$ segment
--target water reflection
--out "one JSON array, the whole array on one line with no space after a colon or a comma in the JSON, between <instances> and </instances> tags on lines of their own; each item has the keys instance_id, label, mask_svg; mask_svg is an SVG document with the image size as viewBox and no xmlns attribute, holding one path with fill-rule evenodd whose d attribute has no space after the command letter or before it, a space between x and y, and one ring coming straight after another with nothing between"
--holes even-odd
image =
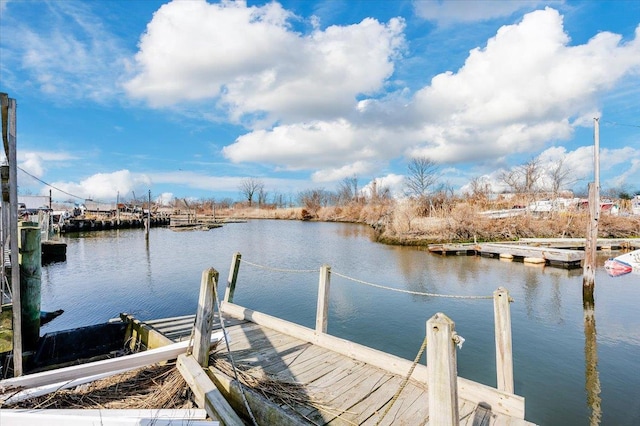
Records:
<instances>
[{"instance_id":1,"label":"water reflection","mask_svg":"<svg viewBox=\"0 0 640 426\"><path fill-rule=\"evenodd\" d=\"M584 315L585 353L585 388L587 396L587 405L591 411L590 420L590 425L595 426L600 424L602 415L601 406L601 399L600 395L601 391L599 375L597 367L598 363L595 312L595 304L592 298L591 300L585 300L583 304Z\"/></svg>"}]
</instances>

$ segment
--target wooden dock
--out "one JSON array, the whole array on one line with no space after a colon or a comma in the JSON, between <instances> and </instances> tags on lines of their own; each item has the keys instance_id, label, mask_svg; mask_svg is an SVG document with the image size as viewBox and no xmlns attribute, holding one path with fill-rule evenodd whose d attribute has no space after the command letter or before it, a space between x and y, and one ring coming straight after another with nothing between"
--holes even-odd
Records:
<instances>
[{"instance_id":1,"label":"wooden dock","mask_svg":"<svg viewBox=\"0 0 640 426\"><path fill-rule=\"evenodd\" d=\"M254 386L244 386L244 395L259 424L298 425L318 424L345 425L414 425L431 424L494 425L526 425L524 398L513 393L513 365L511 357L511 336L508 291L497 289L493 296L496 315L497 388L457 377L454 323L443 314L436 314L426 323L427 349L427 365L414 362L334 336L326 334L329 293L329 268L324 265L320 272L316 329L312 329L234 304L233 299L240 258L237 253L229 275L227 290L221 308L225 331L230 338L229 352L220 344L204 370L234 410L246 419L250 415L244 405L241 387L232 376L232 362L245 380L248 375ZM128 317L128 321L136 326L136 333L161 345L192 338L197 342L197 315L144 322ZM221 329L220 318L217 312L213 317L212 330ZM437 354L442 350L446 351L444 357ZM194 356L201 350L194 347Z\"/></svg>"},{"instance_id":2,"label":"wooden dock","mask_svg":"<svg viewBox=\"0 0 640 426\"><path fill-rule=\"evenodd\" d=\"M269 400L260 394L259 389L251 390L249 400L252 408L262 412L270 411L275 424L285 425L322 424L346 425L351 424L375 425L411 367L410 361L342 339L327 335L320 338L313 330L226 302L223 310L226 320L233 324L226 327L230 340L231 353L236 365L259 379L277 380L303 390L299 398L288 406ZM524 419L524 398L458 377L460 425L529 425ZM409 425L428 424L429 413L426 365L418 365L411 379L381 424L386 425ZM221 362L226 364L228 360L225 349L218 347L215 361L208 371L225 397L238 412L245 411L239 401L240 395L233 379L216 367ZM190 338L195 315L174 318L139 323L178 342ZM220 326L217 315L213 330L218 330Z\"/></svg>"},{"instance_id":3,"label":"wooden dock","mask_svg":"<svg viewBox=\"0 0 640 426\"><path fill-rule=\"evenodd\" d=\"M469 243L431 244L428 248L431 253L443 255L477 255L487 257L514 259L528 263L536 263L569 269L574 268L579 268L584 258L585 238L541 239L528 238L513 242L485 243ZM632 238L630 239L598 239L597 246L598 250L624 250L640 248L640 238Z\"/></svg>"}]
</instances>

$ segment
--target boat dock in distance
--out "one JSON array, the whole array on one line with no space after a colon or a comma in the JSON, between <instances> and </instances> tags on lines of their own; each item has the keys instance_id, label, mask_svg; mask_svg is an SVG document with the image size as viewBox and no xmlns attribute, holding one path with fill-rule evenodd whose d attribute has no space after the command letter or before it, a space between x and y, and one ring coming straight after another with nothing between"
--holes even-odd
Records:
<instances>
[{"instance_id":1,"label":"boat dock in distance","mask_svg":"<svg viewBox=\"0 0 640 426\"><path fill-rule=\"evenodd\" d=\"M585 238L545 239L526 238L515 242L485 243L431 244L427 247L431 253L445 255L477 255L488 257L520 261L527 263L546 265L569 269L574 268L579 268L584 257ZM640 238L630 238L628 239L598 239L597 250L628 250L640 247Z\"/></svg>"}]
</instances>

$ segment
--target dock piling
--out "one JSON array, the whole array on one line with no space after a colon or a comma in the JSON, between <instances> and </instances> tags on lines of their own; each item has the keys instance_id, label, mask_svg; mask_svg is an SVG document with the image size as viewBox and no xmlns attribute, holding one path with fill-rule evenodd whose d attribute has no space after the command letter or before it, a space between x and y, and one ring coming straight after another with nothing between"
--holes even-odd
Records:
<instances>
[{"instance_id":1,"label":"dock piling","mask_svg":"<svg viewBox=\"0 0 640 426\"><path fill-rule=\"evenodd\" d=\"M241 259L241 253L235 252L233 256L230 268L229 276L227 286L225 290L224 302L232 303L240 265Z\"/></svg>"},{"instance_id":2,"label":"dock piling","mask_svg":"<svg viewBox=\"0 0 640 426\"><path fill-rule=\"evenodd\" d=\"M497 384L497 389L514 393L513 360L512 351L512 337L510 307L510 298L508 290L503 287L499 287L493 294L494 306L494 311L496 358Z\"/></svg>"},{"instance_id":3,"label":"dock piling","mask_svg":"<svg viewBox=\"0 0 640 426\"><path fill-rule=\"evenodd\" d=\"M331 267L325 264L321 267L319 281L317 304L316 325L315 329L317 333L327 333L328 317L329 291L330 289L330 275Z\"/></svg>"},{"instance_id":4,"label":"dock piling","mask_svg":"<svg viewBox=\"0 0 640 426\"><path fill-rule=\"evenodd\" d=\"M214 289L217 285L219 273L213 268L209 268L202 272L202 277L197 311L195 323L193 354L198 363L204 367L208 366L210 343L214 311Z\"/></svg>"},{"instance_id":5,"label":"dock piling","mask_svg":"<svg viewBox=\"0 0 640 426\"><path fill-rule=\"evenodd\" d=\"M429 398L429 420L430 424L446 426L459 426L459 415L457 381L457 357L454 339L455 323L443 313L437 313L428 320L426 325L427 341L428 394Z\"/></svg>"}]
</instances>

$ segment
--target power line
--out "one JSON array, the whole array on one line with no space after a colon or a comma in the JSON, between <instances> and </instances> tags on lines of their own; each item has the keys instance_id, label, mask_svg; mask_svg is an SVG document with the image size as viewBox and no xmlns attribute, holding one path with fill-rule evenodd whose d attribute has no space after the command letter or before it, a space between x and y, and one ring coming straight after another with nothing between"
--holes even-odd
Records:
<instances>
[{"instance_id":1,"label":"power line","mask_svg":"<svg viewBox=\"0 0 640 426\"><path fill-rule=\"evenodd\" d=\"M84 197L80 197L60 189L44 181L33 175L21 168L21 167L17 166L17 170L18 169L32 178L46 185L47 186L52 188L67 195L74 197L81 200L85 200L85 198Z\"/></svg>"}]
</instances>

